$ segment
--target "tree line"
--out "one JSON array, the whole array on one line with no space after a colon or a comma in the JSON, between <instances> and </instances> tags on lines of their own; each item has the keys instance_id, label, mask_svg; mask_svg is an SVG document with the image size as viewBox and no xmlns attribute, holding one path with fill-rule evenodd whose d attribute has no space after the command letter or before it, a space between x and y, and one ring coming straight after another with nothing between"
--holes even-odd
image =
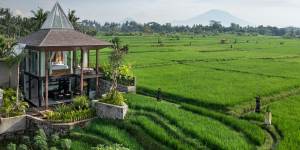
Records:
<instances>
[{"instance_id":1,"label":"tree line","mask_svg":"<svg viewBox=\"0 0 300 150\"><path fill-rule=\"evenodd\" d=\"M99 33L110 35L127 34L127 35L139 33L179 33L194 34L213 35L221 33L228 33L242 35L244 34L259 35L282 36L290 38L300 38L300 29L293 27L281 28L273 26L264 26L262 25L254 27L252 26L240 26L239 24L233 23L228 27L223 26L220 22L212 20L209 25L196 24L192 26L177 25L173 25L170 23L161 24L156 22L140 23L135 22L137 21L127 21L122 23L110 22L100 23L96 21L88 20L83 20L79 22L80 18L76 16L76 10L69 10L67 15L70 21L73 25L75 29L79 31L93 36ZM10 38L16 38L21 37L27 35L32 32L39 30L46 18L49 12L44 10L40 8L32 12L32 17L24 17L13 15L9 8L0 8L0 34Z\"/></svg>"}]
</instances>

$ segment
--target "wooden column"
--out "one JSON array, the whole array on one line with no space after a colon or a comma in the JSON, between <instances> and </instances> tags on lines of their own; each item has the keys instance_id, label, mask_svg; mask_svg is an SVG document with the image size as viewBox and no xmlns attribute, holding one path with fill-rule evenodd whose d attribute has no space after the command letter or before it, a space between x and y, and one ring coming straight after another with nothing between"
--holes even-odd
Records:
<instances>
[{"instance_id":1,"label":"wooden column","mask_svg":"<svg viewBox=\"0 0 300 150\"><path fill-rule=\"evenodd\" d=\"M75 75L75 71L77 67L77 56L76 51L77 53L76 48L73 52L73 71Z\"/></svg>"},{"instance_id":2,"label":"wooden column","mask_svg":"<svg viewBox=\"0 0 300 150\"><path fill-rule=\"evenodd\" d=\"M83 87L83 50L81 47L81 64L80 77L80 92L82 96L84 94Z\"/></svg>"},{"instance_id":3,"label":"wooden column","mask_svg":"<svg viewBox=\"0 0 300 150\"><path fill-rule=\"evenodd\" d=\"M49 67L48 62L49 58L48 57L48 52L46 49L45 54L45 99L44 97L45 103L45 108L47 111L48 107L48 80L49 76L48 78L49 74L48 71Z\"/></svg>"},{"instance_id":4,"label":"wooden column","mask_svg":"<svg viewBox=\"0 0 300 150\"><path fill-rule=\"evenodd\" d=\"M38 103L39 107L41 107L41 85L40 81L41 81L39 77L38 80L38 97L39 105Z\"/></svg>"},{"instance_id":5,"label":"wooden column","mask_svg":"<svg viewBox=\"0 0 300 150\"><path fill-rule=\"evenodd\" d=\"M88 50L87 55L88 55L87 58L87 66L89 69L90 65L90 50Z\"/></svg>"},{"instance_id":6,"label":"wooden column","mask_svg":"<svg viewBox=\"0 0 300 150\"><path fill-rule=\"evenodd\" d=\"M96 97L100 96L99 95L99 76L98 78L99 70L99 51L97 48L96 53Z\"/></svg>"}]
</instances>

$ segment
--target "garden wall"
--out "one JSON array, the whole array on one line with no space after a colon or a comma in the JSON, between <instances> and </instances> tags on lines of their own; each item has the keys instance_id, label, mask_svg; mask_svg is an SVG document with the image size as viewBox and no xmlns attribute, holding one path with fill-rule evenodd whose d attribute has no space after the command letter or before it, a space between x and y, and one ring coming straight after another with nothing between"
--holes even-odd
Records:
<instances>
[{"instance_id":1,"label":"garden wall","mask_svg":"<svg viewBox=\"0 0 300 150\"><path fill-rule=\"evenodd\" d=\"M86 127L94 118L84 120L76 122L68 123L53 123L49 122L46 120L29 115L22 115L24 116L20 116L8 118L1 118L0 129L0 141L3 140L13 139L23 135L26 133L28 134L32 134L40 128L44 129L45 133L48 135L50 135L54 133L58 133L61 135L65 135L69 134L70 130L76 127Z\"/></svg>"},{"instance_id":2,"label":"garden wall","mask_svg":"<svg viewBox=\"0 0 300 150\"><path fill-rule=\"evenodd\" d=\"M0 90L0 108L3 104L3 96L4 92L1 88Z\"/></svg>"},{"instance_id":3,"label":"garden wall","mask_svg":"<svg viewBox=\"0 0 300 150\"><path fill-rule=\"evenodd\" d=\"M101 94L104 94L108 92L111 86L111 82L106 80L100 79L100 90ZM121 92L132 93L136 93L136 85L132 86L126 86L118 84L118 85L117 89Z\"/></svg>"},{"instance_id":4,"label":"garden wall","mask_svg":"<svg viewBox=\"0 0 300 150\"><path fill-rule=\"evenodd\" d=\"M17 68L18 67L14 66L11 68L9 68L5 61L0 61L0 87L9 87L9 82L11 82L11 87L16 87L17 85ZM10 78L10 74L11 72L11 76Z\"/></svg>"},{"instance_id":5,"label":"garden wall","mask_svg":"<svg viewBox=\"0 0 300 150\"><path fill-rule=\"evenodd\" d=\"M10 139L16 137L18 135L19 135L23 134L26 129L26 115L21 115L23 116L19 116L7 118L0 118L0 140L5 139Z\"/></svg>"}]
</instances>

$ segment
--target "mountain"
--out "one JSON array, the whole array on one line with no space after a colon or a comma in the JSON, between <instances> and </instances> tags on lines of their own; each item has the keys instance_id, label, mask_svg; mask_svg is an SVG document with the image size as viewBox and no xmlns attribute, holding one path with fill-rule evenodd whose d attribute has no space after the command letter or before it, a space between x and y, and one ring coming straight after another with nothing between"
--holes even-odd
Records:
<instances>
[{"instance_id":1,"label":"mountain","mask_svg":"<svg viewBox=\"0 0 300 150\"><path fill-rule=\"evenodd\" d=\"M179 25L191 25L191 26L195 24L209 25L209 23L211 20L220 21L223 26L230 26L231 23L236 23L242 26L253 25L253 24L246 21L237 17L236 17L229 13L225 11L219 10L211 10L195 17L186 20L180 21L175 21L174 24Z\"/></svg>"}]
</instances>

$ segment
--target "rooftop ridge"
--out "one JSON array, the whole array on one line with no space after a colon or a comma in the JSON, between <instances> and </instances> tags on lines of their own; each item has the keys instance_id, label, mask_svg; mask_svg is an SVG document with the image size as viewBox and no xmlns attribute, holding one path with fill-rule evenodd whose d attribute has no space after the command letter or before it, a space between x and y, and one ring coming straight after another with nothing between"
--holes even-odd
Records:
<instances>
[{"instance_id":1,"label":"rooftop ridge","mask_svg":"<svg viewBox=\"0 0 300 150\"><path fill-rule=\"evenodd\" d=\"M62 8L58 2L56 2L50 13L47 16L47 18L43 24L41 28L42 29L74 29L73 25L71 23L64 12Z\"/></svg>"}]
</instances>

